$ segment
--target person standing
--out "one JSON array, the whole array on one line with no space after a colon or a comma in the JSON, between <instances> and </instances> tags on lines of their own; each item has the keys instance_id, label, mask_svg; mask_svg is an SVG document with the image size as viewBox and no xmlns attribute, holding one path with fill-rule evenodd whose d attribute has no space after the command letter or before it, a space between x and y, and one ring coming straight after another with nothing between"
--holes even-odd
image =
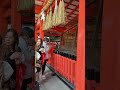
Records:
<instances>
[{"instance_id":1,"label":"person standing","mask_svg":"<svg viewBox=\"0 0 120 90\"><path fill-rule=\"evenodd\" d=\"M39 50L42 48L42 44L43 42L41 38L38 38L37 43L36 41L35 52L35 62L36 76L36 81L39 81L40 80L40 76L41 66L42 57L40 56L42 56L42 52Z\"/></svg>"},{"instance_id":2,"label":"person standing","mask_svg":"<svg viewBox=\"0 0 120 90\"><path fill-rule=\"evenodd\" d=\"M45 60L42 66L42 78L45 79L46 79L45 74L44 75L46 65L49 58L49 53L48 55L49 50L49 46L47 45L48 43L48 39L46 37L43 42L43 46L45 50L45 54L46 54Z\"/></svg>"},{"instance_id":3,"label":"person standing","mask_svg":"<svg viewBox=\"0 0 120 90\"><path fill-rule=\"evenodd\" d=\"M33 74L32 70L33 72L32 67L32 61L34 58L34 49L28 46L31 46L29 44L31 43L31 39L34 37L34 33L32 29L28 27L24 27L21 32L19 39L19 46L21 49L21 50L25 57L25 59L24 63L26 67L26 70L25 77L22 84L21 90L26 90L28 85L28 84L32 83Z\"/></svg>"},{"instance_id":4,"label":"person standing","mask_svg":"<svg viewBox=\"0 0 120 90\"><path fill-rule=\"evenodd\" d=\"M16 79L20 77L17 77L16 74L16 67L19 63L17 62L21 62L22 58L21 59L22 55L22 54L23 53L19 52L18 41L18 35L16 31L12 29L8 29L5 35L5 38L3 38L3 43L0 48L1 48L0 59L0 60L5 62L9 64L11 67L11 70L13 70L12 76L11 74L8 79L8 75L7 78L4 72L4 80L3 88L5 89L7 88L9 90L16 90ZM8 73L6 74L11 73L9 69L10 69L10 66L8 69L3 69L5 70L3 71ZM1 88L0 90L2 90Z\"/></svg>"}]
</instances>

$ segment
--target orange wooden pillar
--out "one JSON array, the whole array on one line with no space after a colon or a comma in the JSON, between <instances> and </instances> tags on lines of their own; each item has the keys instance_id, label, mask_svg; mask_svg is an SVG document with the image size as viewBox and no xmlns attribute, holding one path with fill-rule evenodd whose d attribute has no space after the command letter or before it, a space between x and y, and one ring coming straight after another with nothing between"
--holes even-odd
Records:
<instances>
[{"instance_id":1,"label":"orange wooden pillar","mask_svg":"<svg viewBox=\"0 0 120 90\"><path fill-rule=\"evenodd\" d=\"M75 76L76 74L75 86L75 90L85 90L85 0L79 0L79 10L78 25L78 31L77 46L77 56L76 67L76 71Z\"/></svg>"},{"instance_id":2,"label":"orange wooden pillar","mask_svg":"<svg viewBox=\"0 0 120 90\"><path fill-rule=\"evenodd\" d=\"M21 22L21 16L20 12L17 11L17 0L11 0L11 23L12 29L13 27L16 31L17 29L18 34L19 34L22 27Z\"/></svg>"},{"instance_id":3,"label":"orange wooden pillar","mask_svg":"<svg viewBox=\"0 0 120 90\"><path fill-rule=\"evenodd\" d=\"M43 22L44 21L40 20L40 24L36 25L35 32L35 41L37 41L38 37L39 34L40 38L44 39L44 32L42 28Z\"/></svg>"},{"instance_id":4,"label":"orange wooden pillar","mask_svg":"<svg viewBox=\"0 0 120 90\"><path fill-rule=\"evenodd\" d=\"M104 0L103 15L102 32L102 40L101 57L101 65L100 63L101 69L101 78L100 83L101 81L100 88L99 90L120 90L120 69L119 71L120 67L120 13L119 11L120 7L119 2L120 4L120 0L112 1L108 0Z\"/></svg>"},{"instance_id":5,"label":"orange wooden pillar","mask_svg":"<svg viewBox=\"0 0 120 90\"><path fill-rule=\"evenodd\" d=\"M44 32L42 28L43 24L43 20L40 20L40 27L38 32L40 37L40 38L44 39Z\"/></svg>"}]
</instances>

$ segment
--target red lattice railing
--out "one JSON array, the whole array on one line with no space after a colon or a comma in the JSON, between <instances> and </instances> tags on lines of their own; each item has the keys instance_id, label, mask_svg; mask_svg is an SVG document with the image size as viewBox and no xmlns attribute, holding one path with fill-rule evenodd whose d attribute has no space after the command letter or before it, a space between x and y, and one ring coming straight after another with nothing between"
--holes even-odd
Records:
<instances>
[{"instance_id":1,"label":"red lattice railing","mask_svg":"<svg viewBox=\"0 0 120 90\"><path fill-rule=\"evenodd\" d=\"M75 67L76 61L73 60L68 58L55 53L53 53L51 58L48 63L54 68L55 72L58 72L59 73L71 83L74 84L75 82Z\"/></svg>"}]
</instances>

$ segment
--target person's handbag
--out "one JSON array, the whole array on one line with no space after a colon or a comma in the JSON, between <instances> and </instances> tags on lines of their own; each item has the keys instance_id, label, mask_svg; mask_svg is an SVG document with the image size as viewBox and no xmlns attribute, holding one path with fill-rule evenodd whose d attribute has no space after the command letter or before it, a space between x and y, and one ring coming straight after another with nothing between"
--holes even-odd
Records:
<instances>
[{"instance_id":1,"label":"person's handbag","mask_svg":"<svg viewBox=\"0 0 120 90\"><path fill-rule=\"evenodd\" d=\"M36 51L36 59L39 60L41 56L39 53L39 52Z\"/></svg>"},{"instance_id":2,"label":"person's handbag","mask_svg":"<svg viewBox=\"0 0 120 90\"><path fill-rule=\"evenodd\" d=\"M10 64L8 62L4 61L3 62L3 67L4 79L6 81L8 81L12 75L14 71Z\"/></svg>"},{"instance_id":3,"label":"person's handbag","mask_svg":"<svg viewBox=\"0 0 120 90\"><path fill-rule=\"evenodd\" d=\"M45 61L46 55L47 54L43 53L41 55L42 58L40 59L42 59L41 64L43 65Z\"/></svg>"}]
</instances>

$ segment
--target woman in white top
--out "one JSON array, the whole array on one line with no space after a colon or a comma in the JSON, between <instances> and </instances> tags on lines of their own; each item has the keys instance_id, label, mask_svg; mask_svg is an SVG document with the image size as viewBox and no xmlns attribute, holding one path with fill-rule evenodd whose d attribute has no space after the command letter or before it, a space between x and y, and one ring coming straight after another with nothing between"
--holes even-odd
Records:
<instances>
[{"instance_id":1,"label":"woman in white top","mask_svg":"<svg viewBox=\"0 0 120 90\"><path fill-rule=\"evenodd\" d=\"M48 55L49 48L47 44L48 40L46 37L43 42L43 46L45 50L46 57L43 65L42 66L42 76L44 80L45 78L44 72L45 70L46 64L49 58L49 53Z\"/></svg>"}]
</instances>

